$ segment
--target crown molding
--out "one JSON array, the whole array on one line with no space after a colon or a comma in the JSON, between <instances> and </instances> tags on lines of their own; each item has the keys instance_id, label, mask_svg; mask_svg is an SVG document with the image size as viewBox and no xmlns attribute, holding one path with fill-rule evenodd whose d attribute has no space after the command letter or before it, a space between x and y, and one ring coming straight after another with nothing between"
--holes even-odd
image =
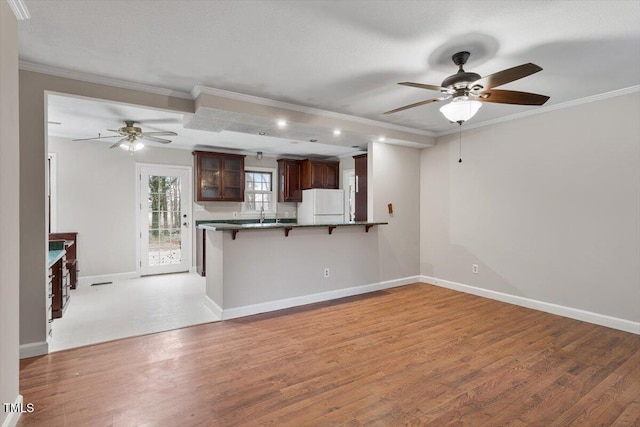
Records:
<instances>
[{"instance_id":1,"label":"crown molding","mask_svg":"<svg viewBox=\"0 0 640 427\"><path fill-rule=\"evenodd\" d=\"M23 0L7 0L8 3L15 15L18 20L28 20L31 16Z\"/></svg>"},{"instance_id":2,"label":"crown molding","mask_svg":"<svg viewBox=\"0 0 640 427\"><path fill-rule=\"evenodd\" d=\"M210 95L278 108L286 109L328 118L353 122L392 130L396 130L415 134L433 137L438 136L434 132L396 125L355 116L318 109L280 101L214 88L199 85L195 85L191 91L191 96L195 99L202 94Z\"/></svg>"},{"instance_id":3,"label":"crown molding","mask_svg":"<svg viewBox=\"0 0 640 427\"><path fill-rule=\"evenodd\" d=\"M86 82L91 83L98 84L159 95L185 99L192 100L191 93L163 88L146 84L138 83L102 76L77 71L73 71L55 67L19 60L19 68L22 70L44 74Z\"/></svg>"},{"instance_id":4,"label":"crown molding","mask_svg":"<svg viewBox=\"0 0 640 427\"><path fill-rule=\"evenodd\" d=\"M590 103L615 97L640 92L640 85L635 85L630 87L590 96L558 104L538 108L515 114L485 121L469 125L464 125L464 130L470 130L513 120L545 113ZM457 126L452 130L438 133L434 136L439 137L456 133L459 131Z\"/></svg>"}]
</instances>

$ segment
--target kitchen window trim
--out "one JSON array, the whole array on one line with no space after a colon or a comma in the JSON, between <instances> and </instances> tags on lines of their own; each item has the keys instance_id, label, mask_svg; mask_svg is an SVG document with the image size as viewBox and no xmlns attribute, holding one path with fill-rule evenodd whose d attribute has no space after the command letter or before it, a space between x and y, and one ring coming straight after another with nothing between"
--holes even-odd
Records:
<instances>
[{"instance_id":1,"label":"kitchen window trim","mask_svg":"<svg viewBox=\"0 0 640 427\"><path fill-rule=\"evenodd\" d=\"M270 210L265 210L264 213L266 217L276 218L275 217L277 213L278 193L277 172L277 168L272 168L252 166L245 166L245 174L242 178L246 180L246 173L254 172L261 173L271 173L272 201ZM260 212L247 209L247 201L241 203L241 207L240 216L244 218L249 218L251 219L260 217ZM245 188L245 200L247 191Z\"/></svg>"}]
</instances>

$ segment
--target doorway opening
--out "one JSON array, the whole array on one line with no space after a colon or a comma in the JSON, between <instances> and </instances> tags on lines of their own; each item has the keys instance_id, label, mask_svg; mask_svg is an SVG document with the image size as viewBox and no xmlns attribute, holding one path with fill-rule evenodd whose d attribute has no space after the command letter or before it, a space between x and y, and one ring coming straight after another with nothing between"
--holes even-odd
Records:
<instances>
[{"instance_id":1,"label":"doorway opening","mask_svg":"<svg viewBox=\"0 0 640 427\"><path fill-rule=\"evenodd\" d=\"M100 132L120 127L123 120L132 118L141 122L145 130L182 132L183 115L175 112L149 109L132 105L48 92L45 97L46 107L45 121L50 119L45 146L46 218L49 234L50 244L62 239L66 250L74 247L78 263L76 288L70 287L67 302L61 310L48 312L46 321L47 347L49 352L221 320L204 303L206 280L192 271L192 236L195 228L192 219L192 153L182 147L166 146L153 141L146 142L143 150L127 153L113 146L114 139L98 138ZM52 307L51 299L55 290L75 281L71 280L70 257L56 261L60 270L59 280L43 293L46 307ZM59 238L59 234L74 234L78 238L73 240ZM88 138L93 134L97 139Z\"/></svg>"}]
</instances>

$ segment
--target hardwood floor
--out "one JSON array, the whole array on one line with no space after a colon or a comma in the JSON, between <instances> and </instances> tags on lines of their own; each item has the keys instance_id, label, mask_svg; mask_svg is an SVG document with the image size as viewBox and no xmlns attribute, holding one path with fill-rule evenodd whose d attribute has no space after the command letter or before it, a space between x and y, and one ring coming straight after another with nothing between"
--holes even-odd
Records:
<instances>
[{"instance_id":1,"label":"hardwood floor","mask_svg":"<svg viewBox=\"0 0 640 427\"><path fill-rule=\"evenodd\" d=\"M21 364L21 390L25 403L34 403L35 413L23 414L18 426L228 426L267 425L282 426L372 425L565 426L631 426L640 424L640 336L423 284L416 284L343 300L128 339L23 360Z\"/></svg>"}]
</instances>

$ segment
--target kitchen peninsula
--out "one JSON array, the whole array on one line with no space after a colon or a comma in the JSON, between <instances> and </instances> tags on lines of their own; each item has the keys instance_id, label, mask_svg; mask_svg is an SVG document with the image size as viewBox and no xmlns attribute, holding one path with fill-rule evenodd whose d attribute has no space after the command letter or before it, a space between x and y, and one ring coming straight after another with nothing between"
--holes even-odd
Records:
<instances>
[{"instance_id":1,"label":"kitchen peninsula","mask_svg":"<svg viewBox=\"0 0 640 427\"><path fill-rule=\"evenodd\" d=\"M388 287L379 282L378 265L378 226L388 224L383 222L356 222L352 223L309 224L284 223L246 224L201 224L197 226L205 230L206 262L207 267L205 304L223 320L369 292Z\"/></svg>"}]
</instances>

